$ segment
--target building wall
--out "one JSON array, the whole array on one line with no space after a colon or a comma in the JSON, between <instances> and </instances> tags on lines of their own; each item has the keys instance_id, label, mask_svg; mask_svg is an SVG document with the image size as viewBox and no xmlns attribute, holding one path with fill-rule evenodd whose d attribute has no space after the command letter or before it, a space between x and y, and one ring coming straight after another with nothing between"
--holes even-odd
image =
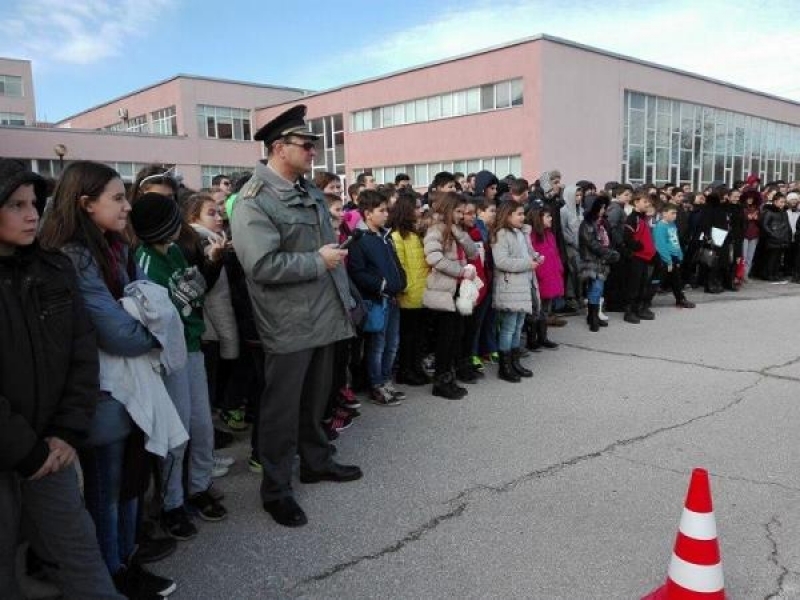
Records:
<instances>
[{"instance_id":1,"label":"building wall","mask_svg":"<svg viewBox=\"0 0 800 600\"><path fill-rule=\"evenodd\" d=\"M0 58L0 75L8 75L22 77L22 97L13 97L0 95L0 112L7 112L24 114L25 124L29 126L33 125L36 120L35 100L31 62L26 60L20 60Z\"/></svg>"}]
</instances>

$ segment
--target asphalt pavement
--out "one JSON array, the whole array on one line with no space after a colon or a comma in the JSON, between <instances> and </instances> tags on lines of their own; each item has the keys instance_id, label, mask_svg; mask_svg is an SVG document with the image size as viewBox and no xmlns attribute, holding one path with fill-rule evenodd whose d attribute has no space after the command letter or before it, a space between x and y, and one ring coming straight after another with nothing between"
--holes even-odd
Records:
<instances>
[{"instance_id":1,"label":"asphalt pavement","mask_svg":"<svg viewBox=\"0 0 800 600\"><path fill-rule=\"evenodd\" d=\"M692 468L703 467L709 470L728 598L800 598L800 286L753 283L740 292L712 296L691 292L697 309L676 309L667 294L656 297L656 320L631 326L614 312L609 327L591 334L582 317L570 317L565 328L551 329L551 337L562 346L524 360L536 372L533 379L517 385L497 380L495 366L460 402L430 396L427 388L405 388L409 397L400 407L386 408L364 403L361 417L337 441L339 461L361 465L366 476L355 483L295 484L296 496L309 515L309 525L296 530L279 527L262 511L258 496L259 476L247 471L248 433L227 453L241 459L216 485L225 491L230 517L225 523L197 523L201 534L153 569L178 581L177 599L342 598L442 598L637 599L664 583Z\"/></svg>"}]
</instances>

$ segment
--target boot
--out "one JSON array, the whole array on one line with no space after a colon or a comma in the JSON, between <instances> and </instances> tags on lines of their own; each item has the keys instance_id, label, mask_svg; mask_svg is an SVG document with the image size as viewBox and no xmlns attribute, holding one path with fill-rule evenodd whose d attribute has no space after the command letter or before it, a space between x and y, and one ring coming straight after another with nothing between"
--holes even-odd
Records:
<instances>
[{"instance_id":1,"label":"boot","mask_svg":"<svg viewBox=\"0 0 800 600\"><path fill-rule=\"evenodd\" d=\"M521 377L528 378L533 376L533 372L525 367L520 363L521 353L520 348L516 348L511 350L511 365L513 370Z\"/></svg>"},{"instance_id":2,"label":"boot","mask_svg":"<svg viewBox=\"0 0 800 600\"><path fill-rule=\"evenodd\" d=\"M638 311L638 317L642 320L655 320L655 315L649 307L649 303L644 303Z\"/></svg>"},{"instance_id":3,"label":"boot","mask_svg":"<svg viewBox=\"0 0 800 600\"><path fill-rule=\"evenodd\" d=\"M536 327L538 340L540 345L544 348L553 350L558 348L558 344L549 340L548 335L548 326L546 320L541 319L536 321Z\"/></svg>"},{"instance_id":4,"label":"boot","mask_svg":"<svg viewBox=\"0 0 800 600\"><path fill-rule=\"evenodd\" d=\"M526 336L526 348L531 351L540 353L542 345L538 336L538 322L529 317L526 317L524 328Z\"/></svg>"},{"instance_id":5,"label":"boot","mask_svg":"<svg viewBox=\"0 0 800 600\"><path fill-rule=\"evenodd\" d=\"M520 376L513 368L511 361L511 356L509 352L504 352L500 351L499 354L500 359L498 373L498 377L503 380L516 383L521 381Z\"/></svg>"},{"instance_id":6,"label":"boot","mask_svg":"<svg viewBox=\"0 0 800 600\"><path fill-rule=\"evenodd\" d=\"M587 319L588 320L589 328L591 332L598 332L600 327L599 322L599 305L595 304L589 304L588 309L589 315Z\"/></svg>"},{"instance_id":7,"label":"boot","mask_svg":"<svg viewBox=\"0 0 800 600\"><path fill-rule=\"evenodd\" d=\"M461 382L471 384L476 383L478 379L471 363L471 359L468 357L459 360L456 369L456 379Z\"/></svg>"},{"instance_id":8,"label":"boot","mask_svg":"<svg viewBox=\"0 0 800 600\"><path fill-rule=\"evenodd\" d=\"M603 326L603 323L607 323L609 321L609 317L603 312L604 302L604 298L601 296L598 311L598 317L601 323L600 326Z\"/></svg>"},{"instance_id":9,"label":"boot","mask_svg":"<svg viewBox=\"0 0 800 600\"><path fill-rule=\"evenodd\" d=\"M432 391L432 395L450 399L461 399L467 394L466 390L456 385L452 373L449 372L434 376L434 381Z\"/></svg>"},{"instance_id":10,"label":"boot","mask_svg":"<svg viewBox=\"0 0 800 600\"><path fill-rule=\"evenodd\" d=\"M640 318L638 314L638 306L634 304L631 304L627 306L624 317L624 321L633 324L640 324Z\"/></svg>"}]
</instances>

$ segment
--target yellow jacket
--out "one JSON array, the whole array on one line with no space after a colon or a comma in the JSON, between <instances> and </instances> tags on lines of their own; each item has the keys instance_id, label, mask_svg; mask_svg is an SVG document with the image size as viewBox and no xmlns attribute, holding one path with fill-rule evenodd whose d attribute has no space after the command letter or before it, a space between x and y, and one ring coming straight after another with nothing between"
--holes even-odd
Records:
<instances>
[{"instance_id":1,"label":"yellow jacket","mask_svg":"<svg viewBox=\"0 0 800 600\"><path fill-rule=\"evenodd\" d=\"M407 284L405 291L397 296L400 309L418 309L423 307L422 297L426 287L426 279L430 270L425 258L422 239L416 234L409 234L404 240L398 231L393 231L391 234L397 256L406 274Z\"/></svg>"}]
</instances>

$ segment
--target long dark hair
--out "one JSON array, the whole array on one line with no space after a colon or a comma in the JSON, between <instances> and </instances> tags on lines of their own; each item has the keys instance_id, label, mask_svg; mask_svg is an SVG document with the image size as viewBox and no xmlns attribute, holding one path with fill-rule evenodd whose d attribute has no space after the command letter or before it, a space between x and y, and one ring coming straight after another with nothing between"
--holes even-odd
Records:
<instances>
[{"instance_id":1,"label":"long dark hair","mask_svg":"<svg viewBox=\"0 0 800 600\"><path fill-rule=\"evenodd\" d=\"M528 222L530 223L536 242L541 243L545 242L547 228L544 227L544 215L552 215L552 211L550 207L544 206L539 208L534 208L530 210L527 216Z\"/></svg>"},{"instance_id":2,"label":"long dark hair","mask_svg":"<svg viewBox=\"0 0 800 600\"><path fill-rule=\"evenodd\" d=\"M57 182L53 195L51 212L44 222L40 236L40 243L47 248L60 250L67 244L76 243L86 248L90 256L97 264L106 285L116 299L122 296L122 287L118 271L120 254L125 242L121 234L111 232L104 234L97 226L86 211L81 199L86 196L90 201L94 201L102 194L109 182L121 176L115 170L105 164L89 161L77 161L67 167ZM132 280L135 272L132 254L129 253L126 268ZM88 264L79 266L79 268L86 268Z\"/></svg>"},{"instance_id":3,"label":"long dark hair","mask_svg":"<svg viewBox=\"0 0 800 600\"><path fill-rule=\"evenodd\" d=\"M507 200L501 204L497 211L495 220L490 229L491 238L492 242L496 242L498 233L501 229L508 228L508 219L518 208L524 208L522 204L514 200Z\"/></svg>"},{"instance_id":4,"label":"long dark hair","mask_svg":"<svg viewBox=\"0 0 800 600\"><path fill-rule=\"evenodd\" d=\"M432 212L440 217L439 223L443 225L442 240L442 246L444 250L449 250L456 241L452 229L455 224L454 210L465 200L456 192L436 192L430 195L431 201L431 208Z\"/></svg>"},{"instance_id":5,"label":"long dark hair","mask_svg":"<svg viewBox=\"0 0 800 600\"><path fill-rule=\"evenodd\" d=\"M413 196L405 194L401 194L389 212L388 226L394 231L398 231L400 235L404 240L411 234L415 234L419 233L417 229L416 204L417 200Z\"/></svg>"}]
</instances>

